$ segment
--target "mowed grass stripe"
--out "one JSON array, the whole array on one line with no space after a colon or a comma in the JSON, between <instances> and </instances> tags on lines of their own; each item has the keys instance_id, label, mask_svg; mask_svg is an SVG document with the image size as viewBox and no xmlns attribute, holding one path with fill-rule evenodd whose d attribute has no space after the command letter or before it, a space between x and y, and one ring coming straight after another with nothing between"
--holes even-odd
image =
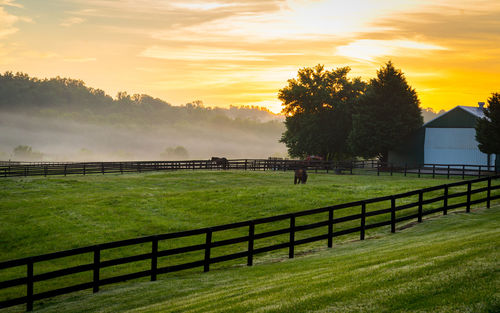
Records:
<instances>
[{"instance_id":1,"label":"mowed grass stripe","mask_svg":"<svg viewBox=\"0 0 500 313\"><path fill-rule=\"evenodd\" d=\"M273 262L248 268L244 267L219 270L203 274L197 273L184 276L163 277L157 282L128 283L111 287L98 294L81 294L49 300L44 304L35 306L38 312L268 312L497 312L500 307L498 288L500 281L499 258L500 232L498 225L500 218L500 205L489 209L479 209L469 214L461 213L429 219L413 227L377 238L342 244L291 260L278 258Z\"/></svg>"}]
</instances>

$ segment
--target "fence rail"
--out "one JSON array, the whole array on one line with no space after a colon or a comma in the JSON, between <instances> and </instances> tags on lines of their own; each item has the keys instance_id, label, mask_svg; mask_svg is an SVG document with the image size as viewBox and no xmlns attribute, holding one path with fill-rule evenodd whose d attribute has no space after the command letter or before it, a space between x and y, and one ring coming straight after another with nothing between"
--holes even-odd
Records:
<instances>
[{"instance_id":1,"label":"fence rail","mask_svg":"<svg viewBox=\"0 0 500 313\"><path fill-rule=\"evenodd\" d=\"M0 161L0 177L46 176L55 175L83 175L94 174L147 172L152 171L197 170L217 170L282 171L292 170L301 167L317 171L353 174L356 169L365 169L364 173L390 173L401 173L406 176L411 174L419 176L430 175L434 177L438 175L459 176L463 179L467 176L477 176L496 175L499 169L493 166L479 165L447 164L427 164L396 166L392 164L382 163L375 160L357 160L337 161L266 159L233 159L224 164L219 164L209 160L154 161L106 162L70 162L66 163L56 162L22 162Z\"/></svg>"},{"instance_id":2,"label":"fence rail","mask_svg":"<svg viewBox=\"0 0 500 313\"><path fill-rule=\"evenodd\" d=\"M376 165L378 176L381 172L390 173L391 177L395 173L401 173L405 176L412 174L418 177L425 175L432 175L433 179L436 175L445 176L449 178L452 176L461 176L463 180L467 176L476 176L478 177L490 175L497 175L499 170L498 167L489 165L478 165L456 164L406 164L403 166L398 166L388 163L382 163L378 162Z\"/></svg>"},{"instance_id":3,"label":"fence rail","mask_svg":"<svg viewBox=\"0 0 500 313\"><path fill-rule=\"evenodd\" d=\"M360 239L364 240L366 230L390 225L391 233L395 232L397 223L414 219L421 223L424 215L442 212L445 216L450 210L465 207L466 212L470 212L471 206L486 202L486 207L490 209L491 201L500 199L500 193L492 195L492 191L500 190L500 185L491 185L500 178L498 175L478 179L458 182L421 189L393 195L374 198L292 213L205 228L143 237L112 242L13 260L0 262L0 270L4 270L26 266L26 276L0 282L0 290L17 286L26 285L26 292L24 296L8 299L0 302L0 309L25 303L27 311L32 311L34 301L82 290L92 289L95 294L101 286L143 277L150 277L150 281L155 281L158 275L199 267L208 272L212 264L246 257L247 266L251 266L255 255L280 249L288 249L289 259L295 256L295 246L325 240L328 247L332 247L333 237L359 232ZM72 256L89 254L93 256L93 262L81 265L68 267L41 274L34 274L34 266L40 262ZM65 287L34 293L34 283L81 272L92 272L92 280ZM100 279L100 269L135 262L141 260L150 260L150 269ZM107 260L101 260L101 252L118 247L129 247L150 242L150 252ZM160 267L158 263L159 258L193 251L202 251L204 256L200 260ZM160 250L158 246L160 241L189 237L196 235L205 235L204 243ZM210 255L213 248L227 246L236 243L247 243L247 250L214 257ZM214 233L236 229L248 226L248 234L221 240L214 240ZM286 242L255 248L256 240L289 234L289 240ZM257 233L256 231L261 225L277 221L288 221L288 227ZM297 220L306 216L316 216L321 213L328 213L328 218L303 225L298 225ZM321 234L299 239L294 236L304 230L323 228L325 232ZM367 207L384 201L390 201L390 207L367 212ZM390 219L367 224L367 217L377 216L390 213ZM342 216L335 212L359 206L361 213ZM337 225L358 220L359 226L336 230ZM418 195L418 201L397 205L396 200L404 199ZM453 193L449 189L466 185L467 190ZM465 197L464 201L449 205L449 199ZM471 196L480 193L486 193L483 197L473 200ZM437 203L441 206L435 208L424 208L424 206ZM397 216L400 211L405 211L407 215ZM486 182L486 186L471 188ZM434 193L442 191L442 195L436 197ZM417 210L407 214L407 209ZM426 194L433 197L424 200Z\"/></svg>"}]
</instances>

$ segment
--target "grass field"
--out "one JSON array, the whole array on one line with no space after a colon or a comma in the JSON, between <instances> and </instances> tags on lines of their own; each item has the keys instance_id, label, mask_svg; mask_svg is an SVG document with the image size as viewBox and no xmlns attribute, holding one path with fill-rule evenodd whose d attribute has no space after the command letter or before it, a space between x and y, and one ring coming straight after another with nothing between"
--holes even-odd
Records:
<instances>
[{"instance_id":1,"label":"grass field","mask_svg":"<svg viewBox=\"0 0 500 313\"><path fill-rule=\"evenodd\" d=\"M0 208L0 261L140 236L199 228L292 212L407 191L450 182L445 179L390 177L311 174L307 185L292 186L293 173L273 172L183 172L176 172L121 175L100 175L51 178L0 179L0 196L2 200ZM77 280L89 280L84 274L76 274L53 281L57 286ZM34 270L36 274L57 268L57 262L47 262ZM134 267L148 266L145 264L132 264L102 275L113 275ZM275 253L257 258L257 263L266 263L281 256ZM298 253L306 253L314 249L322 249L324 244L304 246ZM388 233L388 229L378 229L367 233L368 237ZM336 243L354 238L358 235L336 238ZM69 258L61 262L76 264L83 261ZM198 275L191 272L186 274L168 275L180 279L187 275ZM222 265L226 267L244 263L242 260ZM6 274L0 272L0 279L10 279ZM109 257L116 255L121 251L111 251ZM184 255L186 259L198 257L195 255ZM192 238L192 244L201 238ZM21 292L12 289L10 293ZM45 287L40 284L40 291Z\"/></svg>"}]
</instances>

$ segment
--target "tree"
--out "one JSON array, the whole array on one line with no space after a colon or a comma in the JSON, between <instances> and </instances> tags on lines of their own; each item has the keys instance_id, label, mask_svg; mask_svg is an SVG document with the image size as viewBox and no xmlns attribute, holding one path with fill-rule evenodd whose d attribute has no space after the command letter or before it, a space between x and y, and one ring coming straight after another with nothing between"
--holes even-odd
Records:
<instances>
[{"instance_id":1,"label":"tree","mask_svg":"<svg viewBox=\"0 0 500 313\"><path fill-rule=\"evenodd\" d=\"M349 145L354 154L363 157L378 157L380 161L387 162L389 150L401 144L406 137L423 125L423 119L416 91L409 86L401 70L395 68L390 60L386 65L377 72L377 78L371 79L367 90L355 107L352 132L349 136Z\"/></svg>"},{"instance_id":2,"label":"tree","mask_svg":"<svg viewBox=\"0 0 500 313\"><path fill-rule=\"evenodd\" d=\"M476 139L478 142L478 149L484 153L491 154L500 154L500 93L493 93L491 97L488 100L488 107L482 109L483 110L485 117L478 120L476 126Z\"/></svg>"},{"instance_id":3,"label":"tree","mask_svg":"<svg viewBox=\"0 0 500 313\"><path fill-rule=\"evenodd\" d=\"M13 151L13 155L14 159L22 161L29 161L42 160L43 156L42 152L33 151L31 146L25 145L20 145L16 147L15 147Z\"/></svg>"},{"instance_id":4,"label":"tree","mask_svg":"<svg viewBox=\"0 0 500 313\"><path fill-rule=\"evenodd\" d=\"M348 155L347 138L351 129L351 123L352 107L357 98L364 92L366 84L358 78L351 79L347 78L350 67L343 67L328 72L321 64L313 68L304 68L298 71L298 78L288 80L288 85L279 91L278 97L282 102L283 109L282 113L286 114L285 125L286 129L280 140L287 146L289 155L293 157L304 157L308 155L318 155L328 159L335 158L339 159Z\"/></svg>"},{"instance_id":5,"label":"tree","mask_svg":"<svg viewBox=\"0 0 500 313\"><path fill-rule=\"evenodd\" d=\"M167 159L187 159L189 155L187 149L182 146L178 146L174 147L170 147L166 148L164 152L160 153L160 157Z\"/></svg>"}]
</instances>

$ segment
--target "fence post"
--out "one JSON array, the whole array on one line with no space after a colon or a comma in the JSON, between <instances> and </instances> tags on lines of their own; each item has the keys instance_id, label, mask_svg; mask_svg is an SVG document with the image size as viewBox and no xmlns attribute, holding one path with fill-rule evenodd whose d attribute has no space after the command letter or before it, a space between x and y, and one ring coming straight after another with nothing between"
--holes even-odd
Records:
<instances>
[{"instance_id":1,"label":"fence post","mask_svg":"<svg viewBox=\"0 0 500 313\"><path fill-rule=\"evenodd\" d=\"M492 176L488 177L487 194L487 208L490 208L491 196L491 177Z\"/></svg>"},{"instance_id":2,"label":"fence post","mask_svg":"<svg viewBox=\"0 0 500 313\"><path fill-rule=\"evenodd\" d=\"M254 236L255 226L253 222L250 222L249 229L248 249L247 266L252 266L253 264L253 256L254 240Z\"/></svg>"},{"instance_id":3,"label":"fence post","mask_svg":"<svg viewBox=\"0 0 500 313\"><path fill-rule=\"evenodd\" d=\"M157 279L157 264L158 244L158 238L156 237L154 237L152 241L152 247L151 266L151 281L156 281Z\"/></svg>"},{"instance_id":4,"label":"fence post","mask_svg":"<svg viewBox=\"0 0 500 313\"><path fill-rule=\"evenodd\" d=\"M332 207L329 211L329 219L328 230L328 248L332 248L333 242L333 211Z\"/></svg>"},{"instance_id":5,"label":"fence post","mask_svg":"<svg viewBox=\"0 0 500 313\"><path fill-rule=\"evenodd\" d=\"M32 259L29 259L27 265L27 307L26 311L32 311L33 309L33 263Z\"/></svg>"},{"instance_id":6,"label":"fence post","mask_svg":"<svg viewBox=\"0 0 500 313\"><path fill-rule=\"evenodd\" d=\"M404 171L404 175L406 178L407 174L407 163L405 163Z\"/></svg>"},{"instance_id":7,"label":"fence post","mask_svg":"<svg viewBox=\"0 0 500 313\"><path fill-rule=\"evenodd\" d=\"M122 175L123 173L123 164L124 163L120 162L120 171Z\"/></svg>"},{"instance_id":8,"label":"fence post","mask_svg":"<svg viewBox=\"0 0 500 313\"><path fill-rule=\"evenodd\" d=\"M293 258L294 256L294 249L295 225L295 215L291 215L290 220L290 233L289 238L290 242L289 251L289 258Z\"/></svg>"},{"instance_id":9,"label":"fence post","mask_svg":"<svg viewBox=\"0 0 500 313\"><path fill-rule=\"evenodd\" d=\"M449 180L450 176L450 165L448 165L447 168L447 177Z\"/></svg>"},{"instance_id":10,"label":"fence post","mask_svg":"<svg viewBox=\"0 0 500 313\"><path fill-rule=\"evenodd\" d=\"M351 161L350 166L350 175L354 174L353 173L353 168L354 166L353 161Z\"/></svg>"},{"instance_id":11,"label":"fence post","mask_svg":"<svg viewBox=\"0 0 500 313\"><path fill-rule=\"evenodd\" d=\"M419 193L418 208L418 222L420 223L422 222L423 208L423 203L422 205L423 199L423 193L420 189Z\"/></svg>"},{"instance_id":12,"label":"fence post","mask_svg":"<svg viewBox=\"0 0 500 313\"><path fill-rule=\"evenodd\" d=\"M465 177L465 165L463 165L462 168L462 181Z\"/></svg>"},{"instance_id":13,"label":"fence post","mask_svg":"<svg viewBox=\"0 0 500 313\"><path fill-rule=\"evenodd\" d=\"M395 198L393 195L391 198L391 233L395 233L396 229L395 230L396 223L396 219L395 202Z\"/></svg>"},{"instance_id":14,"label":"fence post","mask_svg":"<svg viewBox=\"0 0 500 313\"><path fill-rule=\"evenodd\" d=\"M207 229L206 234L205 254L204 263L204 272L208 272L209 270L210 260L211 238L212 240L212 231L211 229Z\"/></svg>"},{"instance_id":15,"label":"fence post","mask_svg":"<svg viewBox=\"0 0 500 313\"><path fill-rule=\"evenodd\" d=\"M443 211L443 215L447 215L448 199L448 185L445 185L444 188L444 198Z\"/></svg>"},{"instance_id":16,"label":"fence post","mask_svg":"<svg viewBox=\"0 0 500 313\"><path fill-rule=\"evenodd\" d=\"M46 166L44 166L44 174L45 178L47 175L48 167Z\"/></svg>"},{"instance_id":17,"label":"fence post","mask_svg":"<svg viewBox=\"0 0 500 313\"><path fill-rule=\"evenodd\" d=\"M361 209L361 223L360 236L360 240L364 240L365 238L365 227L366 209L366 203L364 202L362 202Z\"/></svg>"},{"instance_id":18,"label":"fence post","mask_svg":"<svg viewBox=\"0 0 500 313\"><path fill-rule=\"evenodd\" d=\"M377 176L380 176L380 163L377 163Z\"/></svg>"},{"instance_id":19,"label":"fence post","mask_svg":"<svg viewBox=\"0 0 500 313\"><path fill-rule=\"evenodd\" d=\"M64 167L64 176L68 175L67 174L67 164L65 164Z\"/></svg>"},{"instance_id":20,"label":"fence post","mask_svg":"<svg viewBox=\"0 0 500 313\"><path fill-rule=\"evenodd\" d=\"M432 177L433 178L435 178L435 164L433 164Z\"/></svg>"},{"instance_id":21,"label":"fence post","mask_svg":"<svg viewBox=\"0 0 500 313\"><path fill-rule=\"evenodd\" d=\"M418 178L422 177L421 176L421 168L419 165L418 172Z\"/></svg>"},{"instance_id":22,"label":"fence post","mask_svg":"<svg viewBox=\"0 0 500 313\"><path fill-rule=\"evenodd\" d=\"M83 167L83 175L86 175L86 165L84 162Z\"/></svg>"},{"instance_id":23,"label":"fence post","mask_svg":"<svg viewBox=\"0 0 500 313\"><path fill-rule=\"evenodd\" d=\"M99 281L100 261L100 248L99 246L95 246L94 251L94 255L93 274L93 293L95 293L99 291Z\"/></svg>"},{"instance_id":24,"label":"fence post","mask_svg":"<svg viewBox=\"0 0 500 313\"><path fill-rule=\"evenodd\" d=\"M469 213L470 211L471 194L471 182L468 182L467 187L467 201L466 212Z\"/></svg>"},{"instance_id":25,"label":"fence post","mask_svg":"<svg viewBox=\"0 0 500 313\"><path fill-rule=\"evenodd\" d=\"M101 165L101 171L104 176L104 162L102 162Z\"/></svg>"},{"instance_id":26,"label":"fence post","mask_svg":"<svg viewBox=\"0 0 500 313\"><path fill-rule=\"evenodd\" d=\"M390 167L390 176L393 176L393 165L391 162Z\"/></svg>"},{"instance_id":27,"label":"fence post","mask_svg":"<svg viewBox=\"0 0 500 313\"><path fill-rule=\"evenodd\" d=\"M479 165L478 178L482 177L481 176L481 165Z\"/></svg>"}]
</instances>

